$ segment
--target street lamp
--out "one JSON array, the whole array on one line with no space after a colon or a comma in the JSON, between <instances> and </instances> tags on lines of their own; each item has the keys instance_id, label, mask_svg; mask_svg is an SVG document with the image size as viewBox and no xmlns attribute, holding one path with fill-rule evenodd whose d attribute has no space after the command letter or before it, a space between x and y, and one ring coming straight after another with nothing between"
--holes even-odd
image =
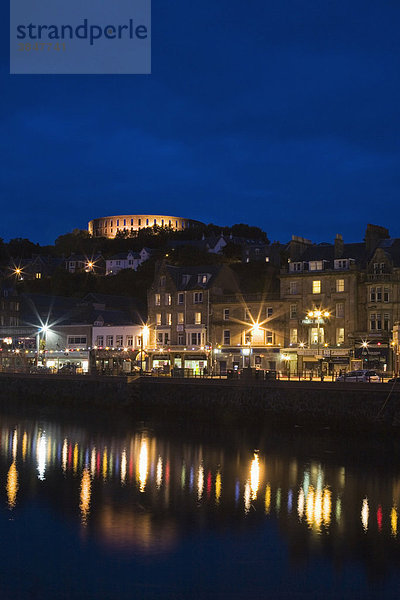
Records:
<instances>
[{"instance_id":1,"label":"street lamp","mask_svg":"<svg viewBox=\"0 0 400 600\"><path fill-rule=\"evenodd\" d=\"M319 356L320 340L320 324L323 317L327 319L330 315L329 311L318 309L316 309L308 312L308 317L313 318L317 323L317 353L320 375L322 378L322 360Z\"/></svg>"}]
</instances>

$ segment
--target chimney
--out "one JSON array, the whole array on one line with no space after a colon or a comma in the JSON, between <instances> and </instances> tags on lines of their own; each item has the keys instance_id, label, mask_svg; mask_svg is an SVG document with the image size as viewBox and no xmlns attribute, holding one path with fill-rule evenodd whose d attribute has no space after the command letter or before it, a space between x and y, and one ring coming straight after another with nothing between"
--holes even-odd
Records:
<instances>
[{"instance_id":1,"label":"chimney","mask_svg":"<svg viewBox=\"0 0 400 600\"><path fill-rule=\"evenodd\" d=\"M366 249L368 254L371 254L376 248L379 244L381 240L386 239L390 237L388 229L384 227L370 224L368 223L365 236L365 243Z\"/></svg>"},{"instance_id":2,"label":"chimney","mask_svg":"<svg viewBox=\"0 0 400 600\"><path fill-rule=\"evenodd\" d=\"M336 236L334 242L334 258L336 259L343 258L344 246L343 238L341 234L336 234Z\"/></svg>"},{"instance_id":3,"label":"chimney","mask_svg":"<svg viewBox=\"0 0 400 600\"><path fill-rule=\"evenodd\" d=\"M306 249L312 245L312 242L309 240L298 236L292 235L292 239L289 245L289 253L291 261L298 261L304 253Z\"/></svg>"}]
</instances>

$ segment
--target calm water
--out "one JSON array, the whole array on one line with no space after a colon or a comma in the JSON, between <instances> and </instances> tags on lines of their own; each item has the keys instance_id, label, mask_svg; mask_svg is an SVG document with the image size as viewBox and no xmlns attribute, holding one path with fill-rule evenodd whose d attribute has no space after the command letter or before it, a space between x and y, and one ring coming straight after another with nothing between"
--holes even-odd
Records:
<instances>
[{"instance_id":1,"label":"calm water","mask_svg":"<svg viewBox=\"0 0 400 600\"><path fill-rule=\"evenodd\" d=\"M120 428L28 420L22 417L5 415L0 418L0 598L134 599L238 598L398 598L400 591L400 458L396 444L331 439L323 432L315 437L297 432L280 436L266 432L218 431L201 434L195 430L153 426L149 423Z\"/></svg>"}]
</instances>

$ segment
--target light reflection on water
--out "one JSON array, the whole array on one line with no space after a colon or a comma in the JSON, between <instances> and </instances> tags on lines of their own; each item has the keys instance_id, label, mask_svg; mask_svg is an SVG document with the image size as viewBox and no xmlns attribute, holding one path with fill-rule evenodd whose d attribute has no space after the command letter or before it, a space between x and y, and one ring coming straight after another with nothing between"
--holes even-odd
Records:
<instances>
[{"instance_id":1,"label":"light reflection on water","mask_svg":"<svg viewBox=\"0 0 400 600\"><path fill-rule=\"evenodd\" d=\"M3 486L6 490L6 506L14 518L27 502L42 499L51 503L55 512L63 514L61 504L67 502L69 516L87 539L91 537L109 551L124 553L134 551L141 556L170 555L192 528L214 528L226 523L231 527L243 528L250 533L271 523L278 523L281 536L293 550L300 544L323 553L323 543L333 540L338 557L363 543L372 551L378 545L392 544L389 552L398 554L398 507L400 491L400 469L389 476L372 472L369 476L342 462L300 459L293 455L238 446L236 454L214 444L184 443L143 430L119 437L88 434L85 430L75 429L59 431L58 427L47 423L45 428L34 425L17 426L3 422L0 428L0 459L2 464Z\"/></svg>"}]
</instances>

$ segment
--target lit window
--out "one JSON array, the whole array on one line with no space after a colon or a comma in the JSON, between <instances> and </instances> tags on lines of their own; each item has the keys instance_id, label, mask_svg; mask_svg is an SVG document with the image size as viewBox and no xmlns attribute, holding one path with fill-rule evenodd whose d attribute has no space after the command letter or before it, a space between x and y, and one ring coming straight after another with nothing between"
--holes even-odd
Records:
<instances>
[{"instance_id":1,"label":"lit window","mask_svg":"<svg viewBox=\"0 0 400 600\"><path fill-rule=\"evenodd\" d=\"M290 329L290 343L293 344L297 344L298 336L298 332L297 328L294 328Z\"/></svg>"},{"instance_id":2,"label":"lit window","mask_svg":"<svg viewBox=\"0 0 400 600\"><path fill-rule=\"evenodd\" d=\"M160 306L161 302L161 297L159 293L156 293L155 296L155 304L156 306Z\"/></svg>"},{"instance_id":3,"label":"lit window","mask_svg":"<svg viewBox=\"0 0 400 600\"><path fill-rule=\"evenodd\" d=\"M273 343L273 333L270 331L266 331L266 342L268 345L272 345Z\"/></svg>"},{"instance_id":4,"label":"lit window","mask_svg":"<svg viewBox=\"0 0 400 600\"><path fill-rule=\"evenodd\" d=\"M38 271L35 275L36 279L41 279L41 275L43 275L39 272Z\"/></svg>"},{"instance_id":5,"label":"lit window","mask_svg":"<svg viewBox=\"0 0 400 600\"><path fill-rule=\"evenodd\" d=\"M167 325L171 325L172 323L172 313L167 313L166 318Z\"/></svg>"},{"instance_id":6,"label":"lit window","mask_svg":"<svg viewBox=\"0 0 400 600\"><path fill-rule=\"evenodd\" d=\"M162 318L161 313L157 313L156 316L156 323L157 325L161 325L161 322Z\"/></svg>"},{"instance_id":7,"label":"lit window","mask_svg":"<svg viewBox=\"0 0 400 600\"><path fill-rule=\"evenodd\" d=\"M166 295L165 293L165 305L166 305L170 306L172 302L172 299L171 294L167 293Z\"/></svg>"},{"instance_id":8,"label":"lit window","mask_svg":"<svg viewBox=\"0 0 400 600\"><path fill-rule=\"evenodd\" d=\"M337 328L336 331L336 342L337 344L341 344L344 343L345 339L345 332L344 328Z\"/></svg>"},{"instance_id":9,"label":"lit window","mask_svg":"<svg viewBox=\"0 0 400 600\"><path fill-rule=\"evenodd\" d=\"M202 316L201 312L195 312L195 324L201 324Z\"/></svg>"},{"instance_id":10,"label":"lit window","mask_svg":"<svg viewBox=\"0 0 400 600\"><path fill-rule=\"evenodd\" d=\"M183 312L179 312L178 315L178 324L184 324L184 314Z\"/></svg>"},{"instance_id":11,"label":"lit window","mask_svg":"<svg viewBox=\"0 0 400 600\"><path fill-rule=\"evenodd\" d=\"M323 268L323 261L310 261L309 264L309 270L312 271L322 270Z\"/></svg>"},{"instance_id":12,"label":"lit window","mask_svg":"<svg viewBox=\"0 0 400 600\"><path fill-rule=\"evenodd\" d=\"M336 292L344 292L344 290L345 284L344 279L337 279L336 282Z\"/></svg>"},{"instance_id":13,"label":"lit window","mask_svg":"<svg viewBox=\"0 0 400 600\"><path fill-rule=\"evenodd\" d=\"M312 285L312 293L315 294L320 294L321 292L321 281L319 280L313 280Z\"/></svg>"}]
</instances>

